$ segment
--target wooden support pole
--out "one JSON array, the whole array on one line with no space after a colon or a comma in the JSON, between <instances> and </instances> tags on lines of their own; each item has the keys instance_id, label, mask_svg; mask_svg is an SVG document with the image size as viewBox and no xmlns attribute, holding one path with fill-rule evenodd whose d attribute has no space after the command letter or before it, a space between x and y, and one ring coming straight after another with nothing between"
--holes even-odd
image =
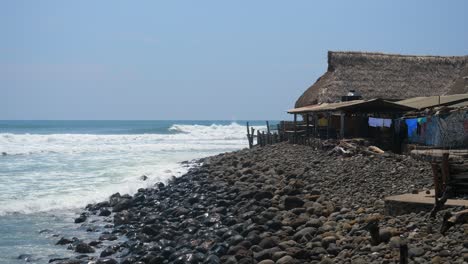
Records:
<instances>
[{"instance_id":1,"label":"wooden support pole","mask_svg":"<svg viewBox=\"0 0 468 264\"><path fill-rule=\"evenodd\" d=\"M345 137L345 113L343 112L341 112L340 117L340 135L342 139Z\"/></svg>"},{"instance_id":2,"label":"wooden support pole","mask_svg":"<svg viewBox=\"0 0 468 264\"><path fill-rule=\"evenodd\" d=\"M309 115L307 112L305 116L306 116L306 139L308 139L310 135L309 134Z\"/></svg>"},{"instance_id":3,"label":"wooden support pole","mask_svg":"<svg viewBox=\"0 0 468 264\"><path fill-rule=\"evenodd\" d=\"M447 187L447 184L450 179L450 174L449 176L450 171L449 166L449 154L448 152L442 154L442 162L441 166L442 176L442 184L441 189L442 187L442 192L445 192Z\"/></svg>"},{"instance_id":4,"label":"wooden support pole","mask_svg":"<svg viewBox=\"0 0 468 264\"><path fill-rule=\"evenodd\" d=\"M313 116L314 118L314 131L315 137L318 137L318 117L316 113L315 112Z\"/></svg>"},{"instance_id":5,"label":"wooden support pole","mask_svg":"<svg viewBox=\"0 0 468 264\"><path fill-rule=\"evenodd\" d=\"M437 205L438 200L440 196L440 184L439 177L438 166L436 162L432 162L431 165L432 170L433 174L434 187L435 193L435 202Z\"/></svg>"},{"instance_id":6,"label":"wooden support pole","mask_svg":"<svg viewBox=\"0 0 468 264\"><path fill-rule=\"evenodd\" d=\"M329 135L330 125L331 116L330 112L327 112L327 132L326 130L327 134L327 139L329 139Z\"/></svg>"},{"instance_id":7,"label":"wooden support pole","mask_svg":"<svg viewBox=\"0 0 468 264\"><path fill-rule=\"evenodd\" d=\"M296 144L297 142L297 115L298 114L294 113L294 130L293 143Z\"/></svg>"}]
</instances>

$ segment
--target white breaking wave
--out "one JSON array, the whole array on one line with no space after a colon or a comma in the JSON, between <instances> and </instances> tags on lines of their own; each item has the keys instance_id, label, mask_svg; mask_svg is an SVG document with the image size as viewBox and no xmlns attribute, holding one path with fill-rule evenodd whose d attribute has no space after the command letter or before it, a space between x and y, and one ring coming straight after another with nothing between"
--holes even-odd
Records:
<instances>
[{"instance_id":1,"label":"white breaking wave","mask_svg":"<svg viewBox=\"0 0 468 264\"><path fill-rule=\"evenodd\" d=\"M50 153L80 153L84 152L135 151L157 151L198 150L222 149L226 147L245 145L247 144L245 127L235 123L228 125L212 125L208 126L198 125L173 125L169 130L173 132L180 132L176 134L144 134L110 135L78 134L50 134L46 135L36 134L20 134L0 133L0 151L12 155Z\"/></svg>"},{"instance_id":2,"label":"white breaking wave","mask_svg":"<svg viewBox=\"0 0 468 264\"><path fill-rule=\"evenodd\" d=\"M6 156L0 156L0 215L15 213L33 213L60 209L84 207L88 203L102 201L115 192L134 194L139 188L152 186L157 182L165 182L172 176L179 176L186 172L188 168L181 166L180 161L190 160L247 147L246 130L245 126L234 123L229 125L174 125L168 130L178 133L166 134L137 134L115 135L73 134L0 134L0 152L6 152ZM140 178L143 174L148 176L148 180L143 182Z\"/></svg>"}]
</instances>

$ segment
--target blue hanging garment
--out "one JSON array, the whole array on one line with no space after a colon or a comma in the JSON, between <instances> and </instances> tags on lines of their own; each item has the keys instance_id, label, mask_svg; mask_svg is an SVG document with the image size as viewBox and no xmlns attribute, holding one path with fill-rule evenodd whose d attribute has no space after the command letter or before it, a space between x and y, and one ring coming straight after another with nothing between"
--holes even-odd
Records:
<instances>
[{"instance_id":1,"label":"blue hanging garment","mask_svg":"<svg viewBox=\"0 0 468 264\"><path fill-rule=\"evenodd\" d=\"M411 138L412 136L412 135L416 134L417 129L418 119L406 119L405 121L407 126L408 132L408 137Z\"/></svg>"}]
</instances>

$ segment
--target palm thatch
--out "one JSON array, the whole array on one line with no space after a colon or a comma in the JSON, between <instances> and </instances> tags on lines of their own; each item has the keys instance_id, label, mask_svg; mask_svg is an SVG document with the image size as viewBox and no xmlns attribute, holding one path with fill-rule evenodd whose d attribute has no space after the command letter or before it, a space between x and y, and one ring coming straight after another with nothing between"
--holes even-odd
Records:
<instances>
[{"instance_id":1,"label":"palm thatch","mask_svg":"<svg viewBox=\"0 0 468 264\"><path fill-rule=\"evenodd\" d=\"M312 86L308 88L296 102L296 108L314 104L337 102L351 90L355 90L361 94L364 99L380 98L391 100L400 100L420 96L430 96L468 93L468 56L454 56L450 57L434 56L419 56L361 52L342 52L328 51L328 70Z\"/></svg>"}]
</instances>

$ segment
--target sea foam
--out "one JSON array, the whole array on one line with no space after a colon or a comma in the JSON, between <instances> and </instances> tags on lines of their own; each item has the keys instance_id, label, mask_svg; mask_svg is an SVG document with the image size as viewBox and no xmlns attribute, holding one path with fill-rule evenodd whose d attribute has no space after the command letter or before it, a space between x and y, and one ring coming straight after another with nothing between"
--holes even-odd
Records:
<instances>
[{"instance_id":1,"label":"sea foam","mask_svg":"<svg viewBox=\"0 0 468 264\"><path fill-rule=\"evenodd\" d=\"M0 156L0 215L15 213L31 213L84 207L88 203L102 201L115 192L134 194L139 188L152 186L157 182L165 182L173 176L177 177L186 172L188 168L181 165L181 161L195 159L223 152L236 150L247 147L245 126L234 123L228 125L193 125L175 124L169 127L166 134L127 134L109 135L87 134L18 134L4 133L0 134L0 152L6 152L6 156ZM145 182L140 179L143 174L149 179Z\"/></svg>"}]
</instances>

